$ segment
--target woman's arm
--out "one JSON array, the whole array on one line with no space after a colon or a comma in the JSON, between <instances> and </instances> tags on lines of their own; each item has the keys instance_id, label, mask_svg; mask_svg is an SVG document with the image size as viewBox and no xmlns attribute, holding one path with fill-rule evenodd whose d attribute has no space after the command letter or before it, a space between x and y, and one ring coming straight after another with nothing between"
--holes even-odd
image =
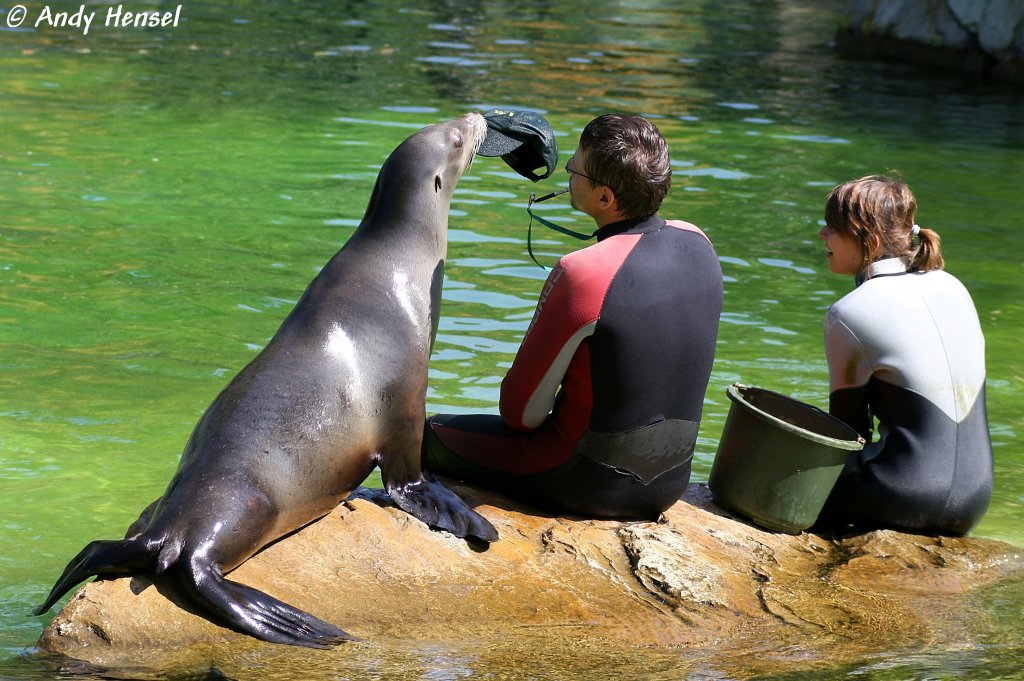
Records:
<instances>
[{"instance_id":1,"label":"woman's arm","mask_svg":"<svg viewBox=\"0 0 1024 681\"><path fill-rule=\"evenodd\" d=\"M868 400L868 386L873 370L870 359L854 331L843 320L834 307L829 310L825 320L825 350L829 368L829 413L852 427L870 443L873 421Z\"/></svg>"}]
</instances>

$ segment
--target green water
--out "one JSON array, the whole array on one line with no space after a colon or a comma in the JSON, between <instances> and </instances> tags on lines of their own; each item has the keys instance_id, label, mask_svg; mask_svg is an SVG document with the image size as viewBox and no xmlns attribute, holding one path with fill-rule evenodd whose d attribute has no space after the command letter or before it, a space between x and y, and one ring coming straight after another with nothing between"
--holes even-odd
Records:
<instances>
[{"instance_id":1,"label":"green water","mask_svg":"<svg viewBox=\"0 0 1024 681\"><path fill-rule=\"evenodd\" d=\"M0 19L0 590L0 677L47 678L49 668L27 657L46 620L27 617L69 558L90 539L116 536L163 490L196 419L229 379L266 343L305 286L357 225L382 160L412 129L496 104L530 107L547 113L567 158L583 125L596 114L616 109L652 116L669 141L677 175L662 215L700 224L715 242L727 280L723 323L695 466L695 479L706 479L728 407L724 387L738 379L825 406L826 373L821 344L822 314L852 283L828 273L816 234L827 190L844 179L894 168L903 172L919 199L919 223L941 232L948 266L972 290L986 335L990 423L997 463L992 508L975 534L1024 545L1024 365L1018 337L1023 329L1024 99L1018 88L887 64L844 61L828 46L837 17L809 1L603 2L334 3L196 2L183 5L181 26L162 30L30 28L44 4L28 3L29 23L13 31ZM431 368L430 411L495 411L498 385L526 328L543 274L525 255L526 196L562 187L564 172L532 187L497 160L479 158L463 180L453 203L444 311ZM835 670L834 678L1010 678L1024 663L1021 641L1024 597L1011 587L990 598L1001 623L968 651L918 650ZM543 204L546 216L571 226L588 222L558 200ZM542 234L535 247L550 262L577 244ZM463 675L445 657L430 665L423 660L421 677L452 678ZM550 677L572 677L580 662L544 658ZM684 678L693 668L658 657L659 678ZM53 2L50 8L76 11L79 4ZM140 2L137 11L175 6Z\"/></svg>"}]
</instances>

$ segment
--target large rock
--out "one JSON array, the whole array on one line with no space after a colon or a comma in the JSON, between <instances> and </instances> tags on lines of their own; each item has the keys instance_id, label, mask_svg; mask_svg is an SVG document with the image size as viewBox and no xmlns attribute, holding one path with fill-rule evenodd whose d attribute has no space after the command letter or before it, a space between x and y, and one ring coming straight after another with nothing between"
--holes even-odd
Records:
<instances>
[{"instance_id":1,"label":"large rock","mask_svg":"<svg viewBox=\"0 0 1024 681\"><path fill-rule=\"evenodd\" d=\"M838 44L847 52L871 55L885 55L916 62L964 70L979 71L1010 80L1024 81L1024 4L1018 0L845 0L844 21L837 34Z\"/></svg>"},{"instance_id":2,"label":"large rock","mask_svg":"<svg viewBox=\"0 0 1024 681\"><path fill-rule=\"evenodd\" d=\"M765 532L718 509L704 485L694 485L659 523L571 520L536 514L499 497L452 485L494 523L503 538L482 552L445 533L433 532L393 506L380 490L362 489L333 513L269 547L237 569L231 577L320 616L362 640L325 652L262 643L204 620L170 586L141 577L92 582L78 591L45 630L37 646L44 651L138 676L143 668L181 672L213 668L230 677L253 677L253 670L273 664L297 678L379 677L383 668L398 670L390 678L418 678L440 668L443 677L478 676L508 667L556 661L566 679L610 664L628 677L682 666L740 677L861 660L886 650L965 643L986 613L966 594L1012 573L1019 580L1024 563L1020 550L1000 542L967 538L933 538L883 531L835 542L807 533L795 536Z\"/></svg>"}]
</instances>

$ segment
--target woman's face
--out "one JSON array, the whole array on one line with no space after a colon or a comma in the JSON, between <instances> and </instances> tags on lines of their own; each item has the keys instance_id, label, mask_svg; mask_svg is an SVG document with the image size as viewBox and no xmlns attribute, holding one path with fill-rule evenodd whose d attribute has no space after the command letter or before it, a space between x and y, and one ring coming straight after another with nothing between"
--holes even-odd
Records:
<instances>
[{"instance_id":1,"label":"woman's face","mask_svg":"<svg viewBox=\"0 0 1024 681\"><path fill-rule=\"evenodd\" d=\"M819 237L826 242L827 254L827 260L830 271L837 274L856 275L863 266L864 254L862 246L858 240L848 234L836 231L827 225L819 231Z\"/></svg>"}]
</instances>

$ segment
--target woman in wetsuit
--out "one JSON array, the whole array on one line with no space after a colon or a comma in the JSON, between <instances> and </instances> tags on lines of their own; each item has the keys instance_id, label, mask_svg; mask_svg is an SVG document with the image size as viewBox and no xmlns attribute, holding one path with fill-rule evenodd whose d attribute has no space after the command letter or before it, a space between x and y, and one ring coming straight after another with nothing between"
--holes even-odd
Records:
<instances>
[{"instance_id":1,"label":"woman in wetsuit","mask_svg":"<svg viewBox=\"0 0 1024 681\"><path fill-rule=\"evenodd\" d=\"M550 274L540 294L535 314L513 363L501 385L499 415L437 415L428 420L424 442L424 467L487 487L552 511L595 517L653 519L679 499L687 486L705 392L712 367L724 285L718 257L704 233L689 223L663 220L657 213L672 180L667 146L658 129L643 117L612 115L597 117L584 129L576 152L567 164L572 207L593 217L598 243L563 257Z\"/></svg>"},{"instance_id":2,"label":"woman in wetsuit","mask_svg":"<svg viewBox=\"0 0 1024 681\"><path fill-rule=\"evenodd\" d=\"M981 520L991 497L993 477L992 451L986 416L984 340L975 307L964 285L944 271L938 234L915 224L916 202L907 184L890 176L869 176L837 186L827 198L824 226L818 235L827 243L829 268L833 273L856 276L856 289L832 305L825 318L825 345L830 377L830 412L856 429L870 443L849 460L824 508L818 527L838 529L892 528L921 533L965 534ZM878 420L878 438L872 443L872 420Z\"/></svg>"}]
</instances>

